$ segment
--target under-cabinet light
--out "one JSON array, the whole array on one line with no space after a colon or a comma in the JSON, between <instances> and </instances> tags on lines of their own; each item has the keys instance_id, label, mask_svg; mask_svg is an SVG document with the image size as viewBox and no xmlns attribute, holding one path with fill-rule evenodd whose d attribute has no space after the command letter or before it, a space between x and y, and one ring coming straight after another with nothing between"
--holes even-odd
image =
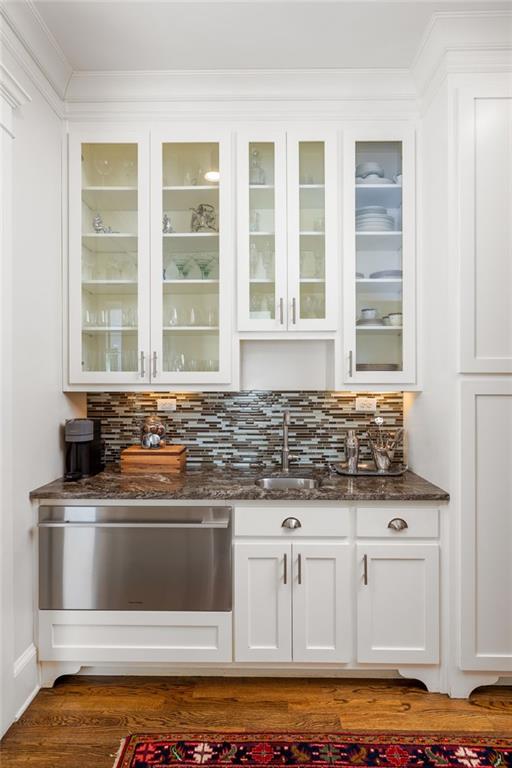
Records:
<instances>
[{"instance_id":1,"label":"under-cabinet light","mask_svg":"<svg viewBox=\"0 0 512 768\"><path fill-rule=\"evenodd\" d=\"M204 175L205 180L209 181L210 182L219 182L220 178L220 174L219 171L211 170L207 171Z\"/></svg>"}]
</instances>

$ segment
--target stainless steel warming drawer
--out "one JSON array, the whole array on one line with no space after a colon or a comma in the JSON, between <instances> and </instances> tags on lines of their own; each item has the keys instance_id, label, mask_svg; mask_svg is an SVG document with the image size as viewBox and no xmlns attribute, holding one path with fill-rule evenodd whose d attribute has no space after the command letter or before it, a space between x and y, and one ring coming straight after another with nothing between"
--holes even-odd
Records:
<instances>
[{"instance_id":1,"label":"stainless steel warming drawer","mask_svg":"<svg viewBox=\"0 0 512 768\"><path fill-rule=\"evenodd\" d=\"M43 610L96 610L231 611L232 601L231 572L231 508L202 506L152 507L142 506L41 506L39 513L39 608Z\"/></svg>"}]
</instances>

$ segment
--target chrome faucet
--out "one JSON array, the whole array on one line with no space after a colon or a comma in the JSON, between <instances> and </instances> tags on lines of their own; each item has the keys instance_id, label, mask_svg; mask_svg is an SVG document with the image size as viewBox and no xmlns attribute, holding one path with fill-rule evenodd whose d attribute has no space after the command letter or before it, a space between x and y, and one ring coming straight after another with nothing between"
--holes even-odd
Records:
<instances>
[{"instance_id":1,"label":"chrome faucet","mask_svg":"<svg viewBox=\"0 0 512 768\"><path fill-rule=\"evenodd\" d=\"M290 422L290 412L286 409L283 414L283 440L281 456L282 458L281 466L282 472L287 473L289 472L289 452L288 437L288 433Z\"/></svg>"}]
</instances>

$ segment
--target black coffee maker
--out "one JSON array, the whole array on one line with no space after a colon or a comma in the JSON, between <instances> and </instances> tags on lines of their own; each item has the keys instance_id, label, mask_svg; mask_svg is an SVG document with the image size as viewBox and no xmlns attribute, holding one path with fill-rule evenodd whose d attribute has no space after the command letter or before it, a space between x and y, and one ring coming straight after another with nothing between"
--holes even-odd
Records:
<instances>
[{"instance_id":1,"label":"black coffee maker","mask_svg":"<svg viewBox=\"0 0 512 768\"><path fill-rule=\"evenodd\" d=\"M99 473L104 467L101 460L102 447L101 436L101 423L99 419L78 418L65 421L65 480L71 481Z\"/></svg>"}]
</instances>

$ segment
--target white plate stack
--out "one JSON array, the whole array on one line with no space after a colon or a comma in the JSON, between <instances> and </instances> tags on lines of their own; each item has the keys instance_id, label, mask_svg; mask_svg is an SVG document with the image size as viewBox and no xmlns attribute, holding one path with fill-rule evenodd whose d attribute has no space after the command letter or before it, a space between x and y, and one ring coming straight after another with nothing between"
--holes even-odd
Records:
<instances>
[{"instance_id":1,"label":"white plate stack","mask_svg":"<svg viewBox=\"0 0 512 768\"><path fill-rule=\"evenodd\" d=\"M388 214L386 208L379 206L366 206L356 210L356 231L361 232L392 231L395 229L394 218Z\"/></svg>"}]
</instances>

